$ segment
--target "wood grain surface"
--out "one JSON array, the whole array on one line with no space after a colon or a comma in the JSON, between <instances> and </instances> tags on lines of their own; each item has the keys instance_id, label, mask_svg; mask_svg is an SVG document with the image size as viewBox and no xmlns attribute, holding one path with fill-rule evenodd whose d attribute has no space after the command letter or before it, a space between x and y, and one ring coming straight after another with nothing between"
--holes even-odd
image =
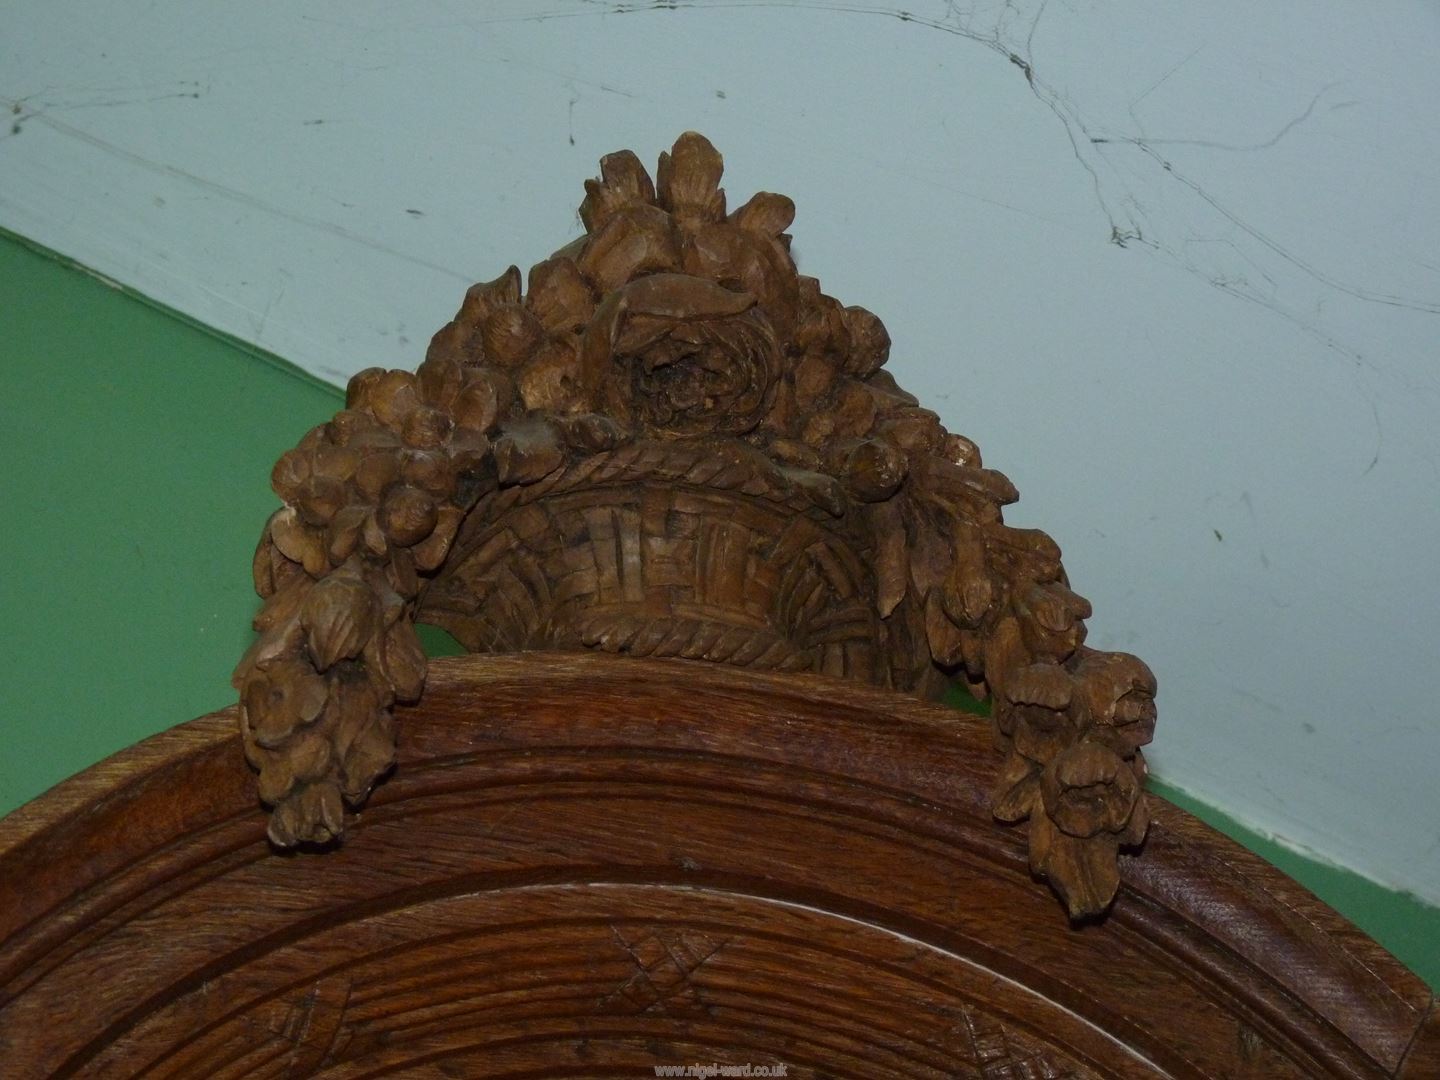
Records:
<instances>
[{"instance_id":1,"label":"wood grain surface","mask_svg":"<svg viewBox=\"0 0 1440 1080\"><path fill-rule=\"evenodd\" d=\"M5 1077L104 1076L654 1076L653 1066L706 1062L786 1065L790 1077L1434 1077L1438 1034L1429 991L1378 947L1269 866L1160 799L1142 857L1121 856L1121 891L1107 917L1072 925L1029 870L1023 834L994 825L984 753L993 735L983 720L821 675L760 673L698 662L549 653L436 660L422 701L401 711L400 768L359 814L337 850L280 849L268 843L231 709L182 725L100 764L0 822L0 1059Z\"/></svg>"}]
</instances>

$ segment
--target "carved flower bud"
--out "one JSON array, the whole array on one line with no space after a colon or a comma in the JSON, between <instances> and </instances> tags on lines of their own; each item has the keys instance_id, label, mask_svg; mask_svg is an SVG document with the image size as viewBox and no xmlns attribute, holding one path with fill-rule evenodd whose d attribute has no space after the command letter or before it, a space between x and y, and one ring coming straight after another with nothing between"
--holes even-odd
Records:
<instances>
[{"instance_id":1,"label":"carved flower bud","mask_svg":"<svg viewBox=\"0 0 1440 1080\"><path fill-rule=\"evenodd\" d=\"M824 412L814 414L808 417L801 431L801 438L807 444L813 447L819 448L833 435L835 428L833 415Z\"/></svg>"},{"instance_id":2,"label":"carved flower bud","mask_svg":"<svg viewBox=\"0 0 1440 1080\"><path fill-rule=\"evenodd\" d=\"M311 455L299 450L292 449L283 454L272 469L271 478L271 485L276 494L285 502L289 504L296 502L303 487L310 477L312 465Z\"/></svg>"},{"instance_id":3,"label":"carved flower bud","mask_svg":"<svg viewBox=\"0 0 1440 1080\"><path fill-rule=\"evenodd\" d=\"M400 475L406 482L425 491L440 500L447 498L454 489L455 479L450 459L444 452L425 450L405 450L400 457Z\"/></svg>"},{"instance_id":4,"label":"carved flower bud","mask_svg":"<svg viewBox=\"0 0 1440 1080\"><path fill-rule=\"evenodd\" d=\"M293 562L302 564L306 572L313 577L318 577L329 568L324 533L303 523L293 507L285 507L272 516L268 524L269 534L279 552Z\"/></svg>"},{"instance_id":5,"label":"carved flower bud","mask_svg":"<svg viewBox=\"0 0 1440 1080\"><path fill-rule=\"evenodd\" d=\"M1016 592L1013 601L1026 645L1039 657L1061 662L1069 658L1084 640L1086 631L1083 620L1092 613L1089 602L1058 582L1032 583Z\"/></svg>"},{"instance_id":6,"label":"carved flower bud","mask_svg":"<svg viewBox=\"0 0 1440 1080\"><path fill-rule=\"evenodd\" d=\"M329 476L314 474L301 486L295 505L301 516L307 524L320 528L326 526L332 518L348 501L348 494L344 483Z\"/></svg>"},{"instance_id":7,"label":"carved flower bud","mask_svg":"<svg viewBox=\"0 0 1440 1080\"><path fill-rule=\"evenodd\" d=\"M1014 704L1024 706L1036 706L1055 712L1061 712L1069 707L1074 693L1074 679L1069 672L1057 665L1040 663L1029 665L1013 673L1006 681L1004 697Z\"/></svg>"},{"instance_id":8,"label":"carved flower bud","mask_svg":"<svg viewBox=\"0 0 1440 1080\"><path fill-rule=\"evenodd\" d=\"M289 617L277 617L272 625L262 625L270 621L269 605L256 617L255 624L260 633L246 651L232 673L231 682L236 689L242 691L257 671L269 668L276 663L297 657L303 647L304 632L299 623L298 602ZM313 582L303 574L297 574L284 587L286 592L300 600ZM282 601L282 607L291 606Z\"/></svg>"},{"instance_id":9,"label":"carved flower bud","mask_svg":"<svg viewBox=\"0 0 1440 1080\"><path fill-rule=\"evenodd\" d=\"M379 508L378 523L389 540L402 547L408 547L424 539L434 528L437 518L437 507L433 499L422 490L407 484L392 486L385 494Z\"/></svg>"},{"instance_id":10,"label":"carved flower bud","mask_svg":"<svg viewBox=\"0 0 1440 1080\"><path fill-rule=\"evenodd\" d=\"M833 388L837 375L837 369L829 358L819 352L809 352L804 355L795 366L792 378L796 404L803 409L810 409Z\"/></svg>"},{"instance_id":11,"label":"carved flower bud","mask_svg":"<svg viewBox=\"0 0 1440 1080\"><path fill-rule=\"evenodd\" d=\"M357 491L368 502L378 502L382 494L399 476L400 463L397 454L390 450L379 450L366 455L357 467L354 481Z\"/></svg>"},{"instance_id":12,"label":"carved flower bud","mask_svg":"<svg viewBox=\"0 0 1440 1080\"><path fill-rule=\"evenodd\" d=\"M444 409L451 405L463 384L463 367L454 357L433 357L421 363L416 373L416 383L422 400L427 404L437 408Z\"/></svg>"},{"instance_id":13,"label":"carved flower bud","mask_svg":"<svg viewBox=\"0 0 1440 1080\"><path fill-rule=\"evenodd\" d=\"M793 222L796 210L795 205L789 197L772 192L757 192L743 205L731 213L727 220L732 224L767 237L779 237Z\"/></svg>"},{"instance_id":14,"label":"carved flower bud","mask_svg":"<svg viewBox=\"0 0 1440 1080\"><path fill-rule=\"evenodd\" d=\"M423 647L412 623L407 619L399 619L382 635L377 635L365 649L366 664L382 675L398 700L406 702L417 700L423 687L427 663Z\"/></svg>"},{"instance_id":15,"label":"carved flower bud","mask_svg":"<svg viewBox=\"0 0 1440 1080\"><path fill-rule=\"evenodd\" d=\"M827 456L837 476L844 481L849 491L857 498L866 502L878 502L890 498L899 488L907 475L908 463L903 454L885 442L873 439L839 440Z\"/></svg>"},{"instance_id":16,"label":"carved flower bud","mask_svg":"<svg viewBox=\"0 0 1440 1080\"><path fill-rule=\"evenodd\" d=\"M437 525L429 536L409 550L419 571L428 572L435 570L442 564L449 551L458 527L464 516L464 511L454 506L443 506L438 510Z\"/></svg>"},{"instance_id":17,"label":"carved flower bud","mask_svg":"<svg viewBox=\"0 0 1440 1080\"><path fill-rule=\"evenodd\" d=\"M1017 822L1029 816L1034 810L1039 794L1039 769L1033 762L1012 750L1006 757L992 791L991 804L992 812L997 819L1009 823Z\"/></svg>"},{"instance_id":18,"label":"carved flower bud","mask_svg":"<svg viewBox=\"0 0 1440 1080\"><path fill-rule=\"evenodd\" d=\"M279 746L299 727L312 721L319 715L325 704L327 693L325 681L302 659L293 656L278 661L254 673L244 687L242 698L246 721L256 743L267 748Z\"/></svg>"},{"instance_id":19,"label":"carved flower bud","mask_svg":"<svg viewBox=\"0 0 1440 1080\"><path fill-rule=\"evenodd\" d=\"M443 446L453 426L451 418L442 410L429 406L421 405L406 416L402 426L402 438L407 446L424 450L434 450Z\"/></svg>"},{"instance_id":20,"label":"carved flower bud","mask_svg":"<svg viewBox=\"0 0 1440 1080\"><path fill-rule=\"evenodd\" d=\"M492 281L476 283L468 289L457 317L459 321L476 326L480 325L493 312L504 305L515 304L520 302L522 279L518 266L511 265L502 274Z\"/></svg>"},{"instance_id":21,"label":"carved flower bud","mask_svg":"<svg viewBox=\"0 0 1440 1080\"><path fill-rule=\"evenodd\" d=\"M771 441L769 448L770 455L779 460L797 468L813 471L820 471L823 467L822 457L814 448L798 440L783 438L778 438Z\"/></svg>"},{"instance_id":22,"label":"carved flower bud","mask_svg":"<svg viewBox=\"0 0 1440 1080\"><path fill-rule=\"evenodd\" d=\"M577 343L572 337L549 339L537 349L535 354L518 374L517 386L526 410L554 413L568 412L582 405L582 396Z\"/></svg>"},{"instance_id":23,"label":"carved flower bud","mask_svg":"<svg viewBox=\"0 0 1440 1080\"><path fill-rule=\"evenodd\" d=\"M1070 836L1086 838L1103 831L1115 833L1125 828L1140 798L1139 782L1126 762L1108 747L1092 742L1082 742L1060 753L1045 770L1041 780L1041 791L1046 811L1057 827Z\"/></svg>"},{"instance_id":24,"label":"carved flower bud","mask_svg":"<svg viewBox=\"0 0 1440 1080\"><path fill-rule=\"evenodd\" d=\"M316 843L324 843L343 834L343 806L338 785L333 781L323 781L306 786L296 799L299 822L298 840Z\"/></svg>"},{"instance_id":25,"label":"carved flower bud","mask_svg":"<svg viewBox=\"0 0 1440 1080\"><path fill-rule=\"evenodd\" d=\"M263 598L267 598L289 581L297 577L301 568L282 555L275 546L267 525L263 531L252 558L252 577L256 593Z\"/></svg>"},{"instance_id":26,"label":"carved flower bud","mask_svg":"<svg viewBox=\"0 0 1440 1080\"><path fill-rule=\"evenodd\" d=\"M363 370L352 376L347 385L346 396L346 408L353 410L368 409L370 405L371 395L381 379L387 374L384 368L372 367Z\"/></svg>"},{"instance_id":27,"label":"carved flower bud","mask_svg":"<svg viewBox=\"0 0 1440 1080\"><path fill-rule=\"evenodd\" d=\"M941 445L941 454L948 461L958 465L980 469L982 465L980 450L974 442L965 436L953 433L946 433L943 437Z\"/></svg>"},{"instance_id":28,"label":"carved flower bud","mask_svg":"<svg viewBox=\"0 0 1440 1080\"><path fill-rule=\"evenodd\" d=\"M595 311L595 301L589 286L573 260L566 258L553 258L533 266L529 275L529 286L525 303L547 331L555 332L578 332L588 324Z\"/></svg>"},{"instance_id":29,"label":"carved flower bud","mask_svg":"<svg viewBox=\"0 0 1440 1080\"><path fill-rule=\"evenodd\" d=\"M318 670L325 671L339 660L357 656L377 629L379 616L378 603L371 588L359 577L348 573L338 572L318 582L309 592L301 609L301 623L306 632L309 652Z\"/></svg>"},{"instance_id":30,"label":"carved flower bud","mask_svg":"<svg viewBox=\"0 0 1440 1080\"><path fill-rule=\"evenodd\" d=\"M594 413L580 413L553 418L553 422L562 439L566 445L587 454L593 454L612 449L623 441L625 434L618 424L610 417Z\"/></svg>"},{"instance_id":31,"label":"carved flower bud","mask_svg":"<svg viewBox=\"0 0 1440 1080\"><path fill-rule=\"evenodd\" d=\"M1005 713L1002 726L1008 725L1013 733L1012 737L1015 750L1030 760L1043 764L1052 760L1075 741L1077 733L1068 713L1039 705L1019 705L1007 702L1001 712Z\"/></svg>"},{"instance_id":32,"label":"carved flower bud","mask_svg":"<svg viewBox=\"0 0 1440 1080\"><path fill-rule=\"evenodd\" d=\"M960 626L972 630L980 627L992 610L997 593L992 572L987 563L983 538L979 529L973 526L960 526L956 531L952 545L952 560L942 588L942 596L947 614Z\"/></svg>"},{"instance_id":33,"label":"carved flower bud","mask_svg":"<svg viewBox=\"0 0 1440 1080\"><path fill-rule=\"evenodd\" d=\"M844 309L844 320L850 341L850 348L845 360L845 371L858 378L866 378L881 368L888 358L891 342L889 335L880 319L863 307L853 306Z\"/></svg>"},{"instance_id":34,"label":"carved flower bud","mask_svg":"<svg viewBox=\"0 0 1440 1080\"><path fill-rule=\"evenodd\" d=\"M897 409L919 408L919 401L914 395L902 389L891 373L882 369L874 372L864 379L864 384L876 397L883 412L889 413Z\"/></svg>"},{"instance_id":35,"label":"carved flower bud","mask_svg":"<svg viewBox=\"0 0 1440 1080\"><path fill-rule=\"evenodd\" d=\"M352 504L339 511L330 521L326 535L326 547L328 558L332 565L339 566L347 560L359 544L365 523L371 512L372 508L364 504Z\"/></svg>"},{"instance_id":36,"label":"carved flower bud","mask_svg":"<svg viewBox=\"0 0 1440 1080\"><path fill-rule=\"evenodd\" d=\"M718 186L723 172L722 157L707 138L691 130L681 135L669 153L662 152L659 158L656 187L660 205L681 219L699 222L721 221L725 214L725 194Z\"/></svg>"},{"instance_id":37,"label":"carved flower bud","mask_svg":"<svg viewBox=\"0 0 1440 1080\"><path fill-rule=\"evenodd\" d=\"M1138 658L1128 654L1085 650L1076 671L1078 693L1086 714L1103 732L1107 742L1123 755L1131 754L1152 740L1156 721L1156 680L1149 668Z\"/></svg>"},{"instance_id":38,"label":"carved flower bud","mask_svg":"<svg viewBox=\"0 0 1440 1080\"><path fill-rule=\"evenodd\" d=\"M520 302L521 276L518 268L512 265L494 281L477 283L468 289L459 311L453 320L435 334L427 351L427 359L448 360L463 364L477 363L481 360L480 330L486 319L499 307Z\"/></svg>"},{"instance_id":39,"label":"carved flower bud","mask_svg":"<svg viewBox=\"0 0 1440 1080\"><path fill-rule=\"evenodd\" d=\"M1052 538L1042 530L1021 528L1005 525L1001 525L989 530L989 536L998 544L1005 546L1022 557L1029 557L1037 563L1038 569L1033 576L1038 580L1052 580L1059 575L1060 568L1061 550Z\"/></svg>"},{"instance_id":40,"label":"carved flower bud","mask_svg":"<svg viewBox=\"0 0 1440 1080\"><path fill-rule=\"evenodd\" d=\"M401 370L388 371L378 380L369 396L369 407L374 416L382 423L393 430L399 430L406 416L420 404L413 373Z\"/></svg>"},{"instance_id":41,"label":"carved flower bud","mask_svg":"<svg viewBox=\"0 0 1440 1080\"><path fill-rule=\"evenodd\" d=\"M384 556L390 551L390 543L379 523L378 511L367 515L361 531L361 540L366 550L377 556Z\"/></svg>"},{"instance_id":42,"label":"carved flower bud","mask_svg":"<svg viewBox=\"0 0 1440 1080\"><path fill-rule=\"evenodd\" d=\"M579 210L580 216L587 231L594 231L618 211L631 207L652 204L655 197L654 185L643 165L632 151L624 150L606 155L600 160L601 178L585 180L586 197Z\"/></svg>"},{"instance_id":43,"label":"carved flower bud","mask_svg":"<svg viewBox=\"0 0 1440 1080\"><path fill-rule=\"evenodd\" d=\"M296 782L309 783L322 777L330 769L333 759L331 743L326 734L316 730L309 730L284 749L285 754Z\"/></svg>"},{"instance_id":44,"label":"carved flower bud","mask_svg":"<svg viewBox=\"0 0 1440 1080\"><path fill-rule=\"evenodd\" d=\"M365 727L373 723L377 714L383 710L380 688L376 684L382 681L380 675L366 666L357 665L338 672L334 675L331 697L327 707L326 720L331 726L333 747L337 756L343 759L352 743ZM389 603L381 600L382 620L388 626L392 620L387 610L392 606L402 614L405 604L397 595L387 592Z\"/></svg>"},{"instance_id":45,"label":"carved flower bud","mask_svg":"<svg viewBox=\"0 0 1440 1080\"><path fill-rule=\"evenodd\" d=\"M317 447L313 454L314 462L313 469L315 476L343 483L351 479L362 458L361 451L352 447L327 444Z\"/></svg>"},{"instance_id":46,"label":"carved flower bud","mask_svg":"<svg viewBox=\"0 0 1440 1080\"><path fill-rule=\"evenodd\" d=\"M490 440L472 429L463 428L456 431L449 446L449 461L452 475L455 479L455 489L450 498L458 505L468 509L482 495L496 488L498 481Z\"/></svg>"},{"instance_id":47,"label":"carved flower bud","mask_svg":"<svg viewBox=\"0 0 1440 1080\"><path fill-rule=\"evenodd\" d=\"M261 761L258 788L258 795L262 802L273 806L282 802L295 786L296 781L288 754L269 754ZM276 841L284 846L295 842L292 834L288 842Z\"/></svg>"},{"instance_id":48,"label":"carved flower bud","mask_svg":"<svg viewBox=\"0 0 1440 1080\"><path fill-rule=\"evenodd\" d=\"M253 618L252 625L255 630L265 632L282 630L298 616L301 604L314 583L302 575L288 583L267 598L260 612Z\"/></svg>"},{"instance_id":49,"label":"carved flower bud","mask_svg":"<svg viewBox=\"0 0 1440 1080\"><path fill-rule=\"evenodd\" d=\"M538 319L519 303L502 306L494 311L482 324L482 340L486 361L507 370L516 367L530 357L544 336L544 330Z\"/></svg>"},{"instance_id":50,"label":"carved flower bud","mask_svg":"<svg viewBox=\"0 0 1440 1080\"><path fill-rule=\"evenodd\" d=\"M413 548L396 547L391 550L388 564L385 569L386 579L392 589L407 599L413 599L418 595L420 584L417 572L418 568Z\"/></svg>"},{"instance_id":51,"label":"carved flower bud","mask_svg":"<svg viewBox=\"0 0 1440 1080\"><path fill-rule=\"evenodd\" d=\"M597 295L603 296L644 275L679 270L682 261L674 222L668 214L653 206L634 206L617 212L589 235L577 259L577 265Z\"/></svg>"},{"instance_id":52,"label":"carved flower bud","mask_svg":"<svg viewBox=\"0 0 1440 1080\"><path fill-rule=\"evenodd\" d=\"M452 415L457 426L488 433L498 418L503 400L498 393L497 381L487 375L481 375L470 380L459 392L452 406Z\"/></svg>"},{"instance_id":53,"label":"carved flower bud","mask_svg":"<svg viewBox=\"0 0 1440 1080\"><path fill-rule=\"evenodd\" d=\"M753 296L781 340L788 339L793 331L798 313L798 293L793 263L783 249L773 241L725 224L699 225L689 234L683 252L683 265L686 273L712 281L726 283L726 287Z\"/></svg>"},{"instance_id":54,"label":"carved flower bud","mask_svg":"<svg viewBox=\"0 0 1440 1080\"><path fill-rule=\"evenodd\" d=\"M391 767L395 758L395 737L393 721L386 713L376 711L350 742L344 754L341 769L344 797L353 804L364 798L377 779Z\"/></svg>"},{"instance_id":55,"label":"carved flower bud","mask_svg":"<svg viewBox=\"0 0 1440 1080\"><path fill-rule=\"evenodd\" d=\"M892 408L877 425L878 434L906 453L932 453L940 448L944 433L936 414L926 409L907 406Z\"/></svg>"},{"instance_id":56,"label":"carved flower bud","mask_svg":"<svg viewBox=\"0 0 1440 1080\"><path fill-rule=\"evenodd\" d=\"M830 411L833 421L834 433L841 436L860 437L868 435L876 423L876 408L875 399L862 384L847 379L837 394L835 403Z\"/></svg>"},{"instance_id":57,"label":"carved flower bud","mask_svg":"<svg viewBox=\"0 0 1440 1080\"><path fill-rule=\"evenodd\" d=\"M960 632L952 620L946 616L938 589L931 588L926 597L924 611L924 623L927 643L935 663L946 668L954 667L967 659L964 653L964 641Z\"/></svg>"}]
</instances>

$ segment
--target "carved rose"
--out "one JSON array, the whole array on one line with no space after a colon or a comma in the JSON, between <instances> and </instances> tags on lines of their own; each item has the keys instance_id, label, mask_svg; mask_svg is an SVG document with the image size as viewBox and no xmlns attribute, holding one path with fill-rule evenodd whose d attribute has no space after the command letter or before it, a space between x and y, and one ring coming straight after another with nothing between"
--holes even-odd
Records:
<instances>
[{"instance_id":1,"label":"carved rose","mask_svg":"<svg viewBox=\"0 0 1440 1080\"><path fill-rule=\"evenodd\" d=\"M608 411L651 434L671 436L742 435L756 429L769 410L781 368L779 346L767 318L756 309L753 297L689 275L661 274L641 278L611 296L586 335L586 365L603 384Z\"/></svg>"},{"instance_id":2,"label":"carved rose","mask_svg":"<svg viewBox=\"0 0 1440 1080\"><path fill-rule=\"evenodd\" d=\"M743 434L757 427L767 410L774 380L775 343L765 327L759 321L744 318L678 324L634 355L621 360L630 365L639 422L655 432L674 435Z\"/></svg>"}]
</instances>

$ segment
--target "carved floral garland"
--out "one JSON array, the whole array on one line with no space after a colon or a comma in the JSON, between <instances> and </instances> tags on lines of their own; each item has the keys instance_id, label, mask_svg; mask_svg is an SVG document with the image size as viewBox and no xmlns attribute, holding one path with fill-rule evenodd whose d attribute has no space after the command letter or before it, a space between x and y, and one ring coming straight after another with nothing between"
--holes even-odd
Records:
<instances>
[{"instance_id":1,"label":"carved floral garland","mask_svg":"<svg viewBox=\"0 0 1440 1080\"><path fill-rule=\"evenodd\" d=\"M816 279L799 275L788 251L794 204L781 194L761 193L727 214L720 156L703 136L687 132L661 160L655 183L628 150L605 157L580 209L586 236L530 270L525 289L518 268L470 289L455 319L436 335L418 372L367 370L351 379L345 408L278 461L271 482L285 505L269 519L254 558L259 637L235 671L246 751L272 814L269 835L278 846L326 842L343 834L345 805L358 806L395 759L394 704L419 698L427 665L413 622L424 582L443 565L465 515L488 493L545 480L576 461L642 440L717 440L716 452L753 454L835 513L857 515L874 541L877 615L898 627L888 680L901 688L924 689L944 670L991 697L1001 763L993 812L1006 823L1028 820L1031 867L1054 885L1075 917L1103 912L1118 888L1117 849L1141 842L1147 828L1142 747L1153 736L1155 679L1137 658L1083 647L1089 603L1069 589L1056 544L1042 532L1007 527L1000 510L1018 496L1003 474L983 468L974 443L945 429L883 370L890 340L878 317L822 294Z\"/></svg>"}]
</instances>

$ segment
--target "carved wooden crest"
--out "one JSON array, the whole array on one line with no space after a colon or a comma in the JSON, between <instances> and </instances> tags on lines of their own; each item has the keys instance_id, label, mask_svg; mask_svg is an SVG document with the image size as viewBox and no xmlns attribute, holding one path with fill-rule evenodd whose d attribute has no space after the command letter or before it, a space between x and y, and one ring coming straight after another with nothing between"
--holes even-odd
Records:
<instances>
[{"instance_id":1,"label":"carved wooden crest","mask_svg":"<svg viewBox=\"0 0 1440 1080\"><path fill-rule=\"evenodd\" d=\"M814 671L929 696L955 676L992 701L998 756L993 811L1005 823L1027 822L1032 869L1052 882L1075 918L1104 911L1117 889L1117 850L1139 844L1147 831L1142 746L1153 736L1155 679L1139 659L1083 646L1089 603L1069 588L1056 544L1042 532L1005 526L1000 509L1018 496L1003 474L983 467L974 443L947 430L884 370L890 339L877 316L823 294L816 279L800 275L789 253L790 199L763 191L727 212L720 156L703 136L687 132L661 160L654 182L632 152L607 155L579 210L587 234L543 262L470 288L455 319L437 333L418 372L366 370L350 380L346 408L279 459L271 479L285 505L267 523L254 559L259 637L235 670L245 744L278 845L331 841L395 759L394 704L419 698L427 665L413 623L437 622L473 651L584 650L713 661L756 669Z\"/></svg>"}]
</instances>

